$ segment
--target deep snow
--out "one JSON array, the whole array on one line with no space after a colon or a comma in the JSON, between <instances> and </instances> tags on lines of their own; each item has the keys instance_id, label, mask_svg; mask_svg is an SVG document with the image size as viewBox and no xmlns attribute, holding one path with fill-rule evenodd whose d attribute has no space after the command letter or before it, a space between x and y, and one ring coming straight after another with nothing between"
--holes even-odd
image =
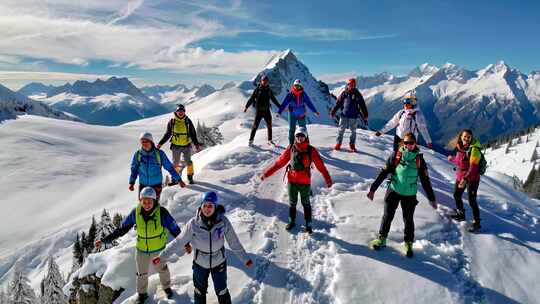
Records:
<instances>
[{"instance_id":1,"label":"deep snow","mask_svg":"<svg viewBox=\"0 0 540 304\"><path fill-rule=\"evenodd\" d=\"M337 128L325 125L309 125L312 144L319 149L336 184L327 190L320 174L314 173L314 235L309 237L298 228L290 234L284 230L288 209L283 170L263 182L258 179L259 173L281 153L287 140L287 130L282 119L274 130L277 149L267 147L264 126L258 131L254 148L246 147L253 113L241 113L247 96L236 87L213 94L188 106L188 114L194 121L203 120L209 125L219 126L225 138L224 144L207 149L194 156L197 184L184 189L169 187L163 191L162 202L179 222L184 223L196 212L201 191L216 190L243 243L255 262L255 269L246 269L229 250L229 281L234 303L360 303L539 303L540 299L537 278L540 274L539 208L537 203L495 178L485 176L479 189L484 231L473 235L466 232L463 226L451 221L444 215L453 204L452 191L453 170L444 156L429 152L425 155L441 207L437 212L428 205L425 197L420 194L416 215L416 258L408 259L398 254L401 244L403 227L398 210L390 235L389 247L379 253L367 249L367 241L376 236L383 209L384 188L378 191L374 203L366 199L366 192L391 148L391 137L374 138L370 131L358 131L359 154L332 151ZM0 153L0 166L7 169L1 178L2 206L10 205L9 211L1 214L0 282L4 284L10 279L11 269L17 259L27 264L34 289L40 284L48 254L54 254L64 274L71 268L71 246L75 232L89 227L91 214L98 216L103 208L126 213L135 206L136 194L127 190L130 157L137 146L137 133L149 129L157 139L163 134L169 114L116 127L101 127L29 116L4 123L0 128L0 143L5 148ZM127 288L117 303L122 303L134 295L134 232L129 232L115 248L89 257L80 274L97 272L108 286ZM169 261L178 303L189 303L193 293L191 279L191 255ZM156 275L151 277L150 292L153 298L159 284ZM210 287L209 303L217 303Z\"/></svg>"}]
</instances>

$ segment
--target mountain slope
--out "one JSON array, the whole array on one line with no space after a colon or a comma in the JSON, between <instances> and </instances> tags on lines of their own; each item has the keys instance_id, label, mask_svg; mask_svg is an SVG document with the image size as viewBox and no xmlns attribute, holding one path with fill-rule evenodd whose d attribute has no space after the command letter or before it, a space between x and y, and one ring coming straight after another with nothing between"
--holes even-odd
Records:
<instances>
[{"instance_id":1,"label":"mountain slope","mask_svg":"<svg viewBox=\"0 0 540 304\"><path fill-rule=\"evenodd\" d=\"M27 97L21 94L12 91L4 86L0 85L0 122L7 119L15 119L18 115L30 114L66 120L79 120L75 117L53 109L45 104Z\"/></svg>"},{"instance_id":2,"label":"mountain slope","mask_svg":"<svg viewBox=\"0 0 540 304\"><path fill-rule=\"evenodd\" d=\"M189 88L181 84L173 86L155 86L143 87L141 91L155 101L159 102L172 111L174 110L177 104L188 104L210 95L216 91L216 89L209 85L196 86L192 88ZM228 88L233 86L229 86Z\"/></svg>"},{"instance_id":3,"label":"mountain slope","mask_svg":"<svg viewBox=\"0 0 540 304\"><path fill-rule=\"evenodd\" d=\"M71 113L80 117L89 123L107 125L118 125L130 121L162 114L170 111L159 103L152 100L145 95L126 78L120 78L112 77L105 81L99 79L93 82L83 81L77 81L73 84L67 84L63 86L54 88L48 92L46 97L42 96L39 100L57 109Z\"/></svg>"}]
</instances>

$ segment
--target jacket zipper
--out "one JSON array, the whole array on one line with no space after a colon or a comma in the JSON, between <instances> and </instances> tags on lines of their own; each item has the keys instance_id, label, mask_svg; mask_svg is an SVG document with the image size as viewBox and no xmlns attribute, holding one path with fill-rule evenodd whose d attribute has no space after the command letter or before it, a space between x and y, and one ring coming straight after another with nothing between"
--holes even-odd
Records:
<instances>
[{"instance_id":1,"label":"jacket zipper","mask_svg":"<svg viewBox=\"0 0 540 304\"><path fill-rule=\"evenodd\" d=\"M212 269L212 234L210 229L209 231L210 247L210 269Z\"/></svg>"}]
</instances>

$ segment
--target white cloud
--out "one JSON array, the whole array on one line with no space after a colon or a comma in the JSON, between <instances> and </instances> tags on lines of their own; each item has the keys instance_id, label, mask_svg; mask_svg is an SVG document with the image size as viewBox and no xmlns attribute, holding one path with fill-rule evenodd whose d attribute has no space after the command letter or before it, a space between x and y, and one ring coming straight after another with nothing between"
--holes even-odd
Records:
<instances>
[{"instance_id":1,"label":"white cloud","mask_svg":"<svg viewBox=\"0 0 540 304\"><path fill-rule=\"evenodd\" d=\"M354 78L357 77L358 73L350 71L352 72L336 73L323 74L319 76L318 75L318 79L328 84L331 84L339 82L343 82L350 78Z\"/></svg>"}]
</instances>

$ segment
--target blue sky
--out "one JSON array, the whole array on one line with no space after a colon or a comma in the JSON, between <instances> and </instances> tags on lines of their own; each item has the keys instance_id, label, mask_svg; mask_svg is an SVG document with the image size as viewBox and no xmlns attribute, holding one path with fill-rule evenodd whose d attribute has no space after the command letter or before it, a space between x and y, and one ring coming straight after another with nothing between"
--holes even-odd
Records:
<instances>
[{"instance_id":1,"label":"blue sky","mask_svg":"<svg viewBox=\"0 0 540 304\"><path fill-rule=\"evenodd\" d=\"M0 83L15 89L32 80L57 84L78 79L92 79L113 75L130 77L139 85L184 83L189 85L204 83L219 85L231 80L245 80L257 73L271 56L289 48L310 68L314 75L325 80L336 80L351 74L365 75L385 71L403 75L424 61L440 66L448 61L473 70L501 60L525 73L540 69L540 1L503 1L499 0L449 1L244 1L122 0L73 1L69 0L44 1L40 0L3 0L0 6L0 77Z\"/></svg>"}]
</instances>

